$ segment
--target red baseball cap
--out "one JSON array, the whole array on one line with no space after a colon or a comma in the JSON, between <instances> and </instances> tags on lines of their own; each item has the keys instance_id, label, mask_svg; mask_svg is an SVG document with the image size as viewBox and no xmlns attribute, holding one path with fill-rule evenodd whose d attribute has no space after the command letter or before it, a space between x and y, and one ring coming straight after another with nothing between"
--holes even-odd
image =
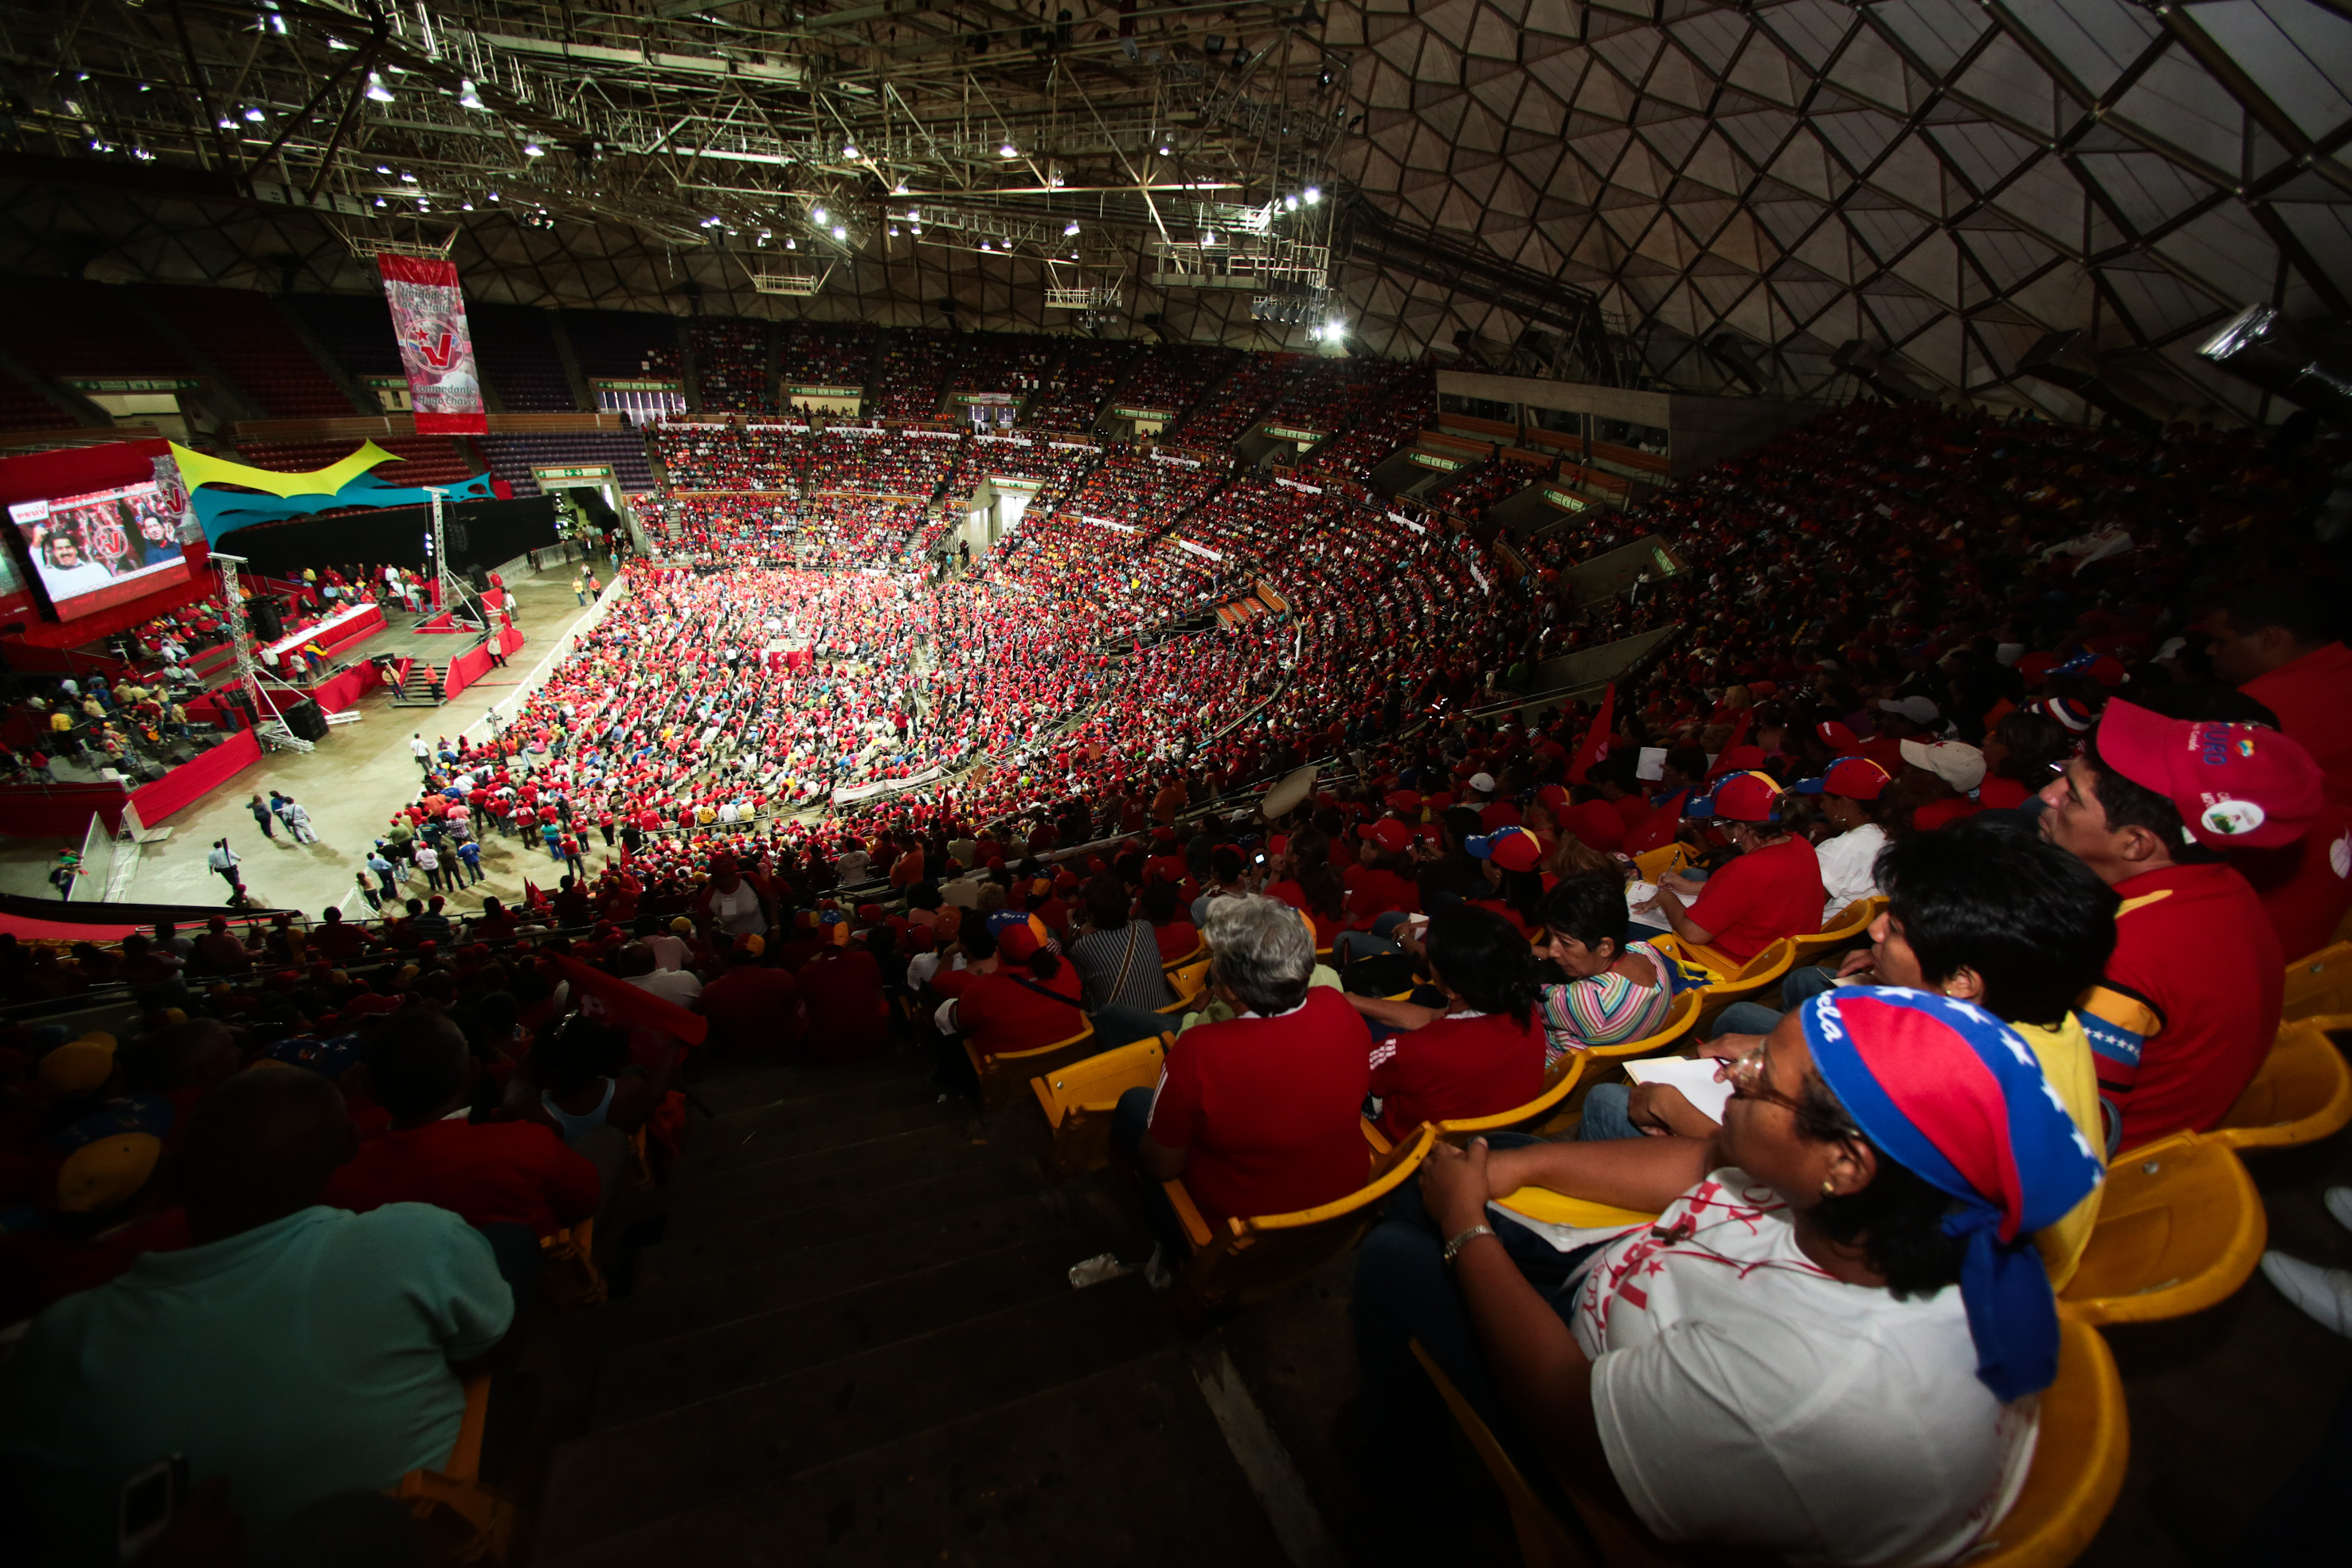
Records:
<instances>
[{"instance_id":1,"label":"red baseball cap","mask_svg":"<svg viewBox=\"0 0 2352 1568\"><path fill-rule=\"evenodd\" d=\"M1613 809L1600 801L1588 801L1568 808L1560 817L1560 826L1588 846L1605 852L1614 852L1622 843L1625 834L1623 821Z\"/></svg>"},{"instance_id":2,"label":"red baseball cap","mask_svg":"<svg viewBox=\"0 0 2352 1568\"><path fill-rule=\"evenodd\" d=\"M1685 817L1692 819L1715 819L1752 823L1774 822L1779 820L1778 801L1782 787L1769 775L1755 771L1742 771L1725 778L1707 799L1687 802L1683 809Z\"/></svg>"},{"instance_id":3,"label":"red baseball cap","mask_svg":"<svg viewBox=\"0 0 2352 1568\"><path fill-rule=\"evenodd\" d=\"M1410 811L1418 810L1423 801L1417 791L1399 789L1385 797L1385 803L1394 810Z\"/></svg>"},{"instance_id":4,"label":"red baseball cap","mask_svg":"<svg viewBox=\"0 0 2352 1568\"><path fill-rule=\"evenodd\" d=\"M1856 754L1859 750L1861 742L1853 731L1843 723L1833 720L1819 722L1815 727L1816 736L1838 756L1842 757Z\"/></svg>"},{"instance_id":5,"label":"red baseball cap","mask_svg":"<svg viewBox=\"0 0 2352 1568\"><path fill-rule=\"evenodd\" d=\"M2101 760L2123 777L2169 799L2194 841L2212 849L2278 847L2299 841L2320 812L2323 796L2322 771L2301 745L2275 730L2252 724L2198 723L2167 718L2120 699L2107 704L2094 738Z\"/></svg>"},{"instance_id":6,"label":"red baseball cap","mask_svg":"<svg viewBox=\"0 0 2352 1568\"><path fill-rule=\"evenodd\" d=\"M1392 817L1357 827L1356 833L1360 839L1370 841L1385 852L1391 853L1402 853L1411 847L1414 834L1407 825Z\"/></svg>"},{"instance_id":7,"label":"red baseball cap","mask_svg":"<svg viewBox=\"0 0 2352 1568\"><path fill-rule=\"evenodd\" d=\"M1534 870L1540 861L1542 851L1540 840L1522 827L1507 827L1493 834L1469 838L1465 842L1464 848L1473 858L1492 860L1506 871L1525 873Z\"/></svg>"},{"instance_id":8,"label":"red baseball cap","mask_svg":"<svg viewBox=\"0 0 2352 1568\"><path fill-rule=\"evenodd\" d=\"M1857 800L1878 800L1890 780L1886 768L1871 758L1860 756L1848 756L1836 758L1821 777L1801 780L1791 788L1797 792L1811 794L1825 793Z\"/></svg>"}]
</instances>

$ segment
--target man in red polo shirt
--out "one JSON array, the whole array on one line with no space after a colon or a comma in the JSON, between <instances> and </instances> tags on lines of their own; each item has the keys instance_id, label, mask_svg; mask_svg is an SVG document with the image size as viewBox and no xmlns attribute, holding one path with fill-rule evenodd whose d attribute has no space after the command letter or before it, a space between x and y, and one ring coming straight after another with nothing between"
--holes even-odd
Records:
<instances>
[{"instance_id":1,"label":"man in red polo shirt","mask_svg":"<svg viewBox=\"0 0 2352 1568\"><path fill-rule=\"evenodd\" d=\"M2250 1082L2273 1041L2282 1014L2284 960L2252 888L2222 857L2226 848L2274 848L2300 839L2323 806L2320 769L2294 740L2258 726L2177 721L2116 700L2063 775L2042 789L2042 831L2086 864L2118 894L2117 945L2104 978L2079 1009L2097 1060L2102 1096L2121 1124L2112 1146L2129 1149L2174 1132L2213 1127Z\"/></svg>"},{"instance_id":2,"label":"man in red polo shirt","mask_svg":"<svg viewBox=\"0 0 2352 1568\"><path fill-rule=\"evenodd\" d=\"M1750 771L1727 776L1708 798L1685 806L1685 817L1715 821L1741 853L1704 883L1676 873L1667 876L1646 911L1664 919L1684 943L1709 948L1732 966L1742 966L1780 938L1818 932L1824 898L1817 858L1809 841L1781 827L1779 784L1767 774Z\"/></svg>"},{"instance_id":3,"label":"man in red polo shirt","mask_svg":"<svg viewBox=\"0 0 2352 1568\"><path fill-rule=\"evenodd\" d=\"M475 1227L503 1223L529 1225L541 1239L596 1214L601 1199L597 1166L567 1146L551 1126L522 1121L468 1124L462 1113L471 1088L472 1060L457 1026L439 1010L420 1006L388 1019L363 1048L370 1096L393 1117L388 1132L362 1145L351 1161L337 1169L320 1202L361 1212L397 1202L425 1203L450 1210Z\"/></svg>"},{"instance_id":4,"label":"man in red polo shirt","mask_svg":"<svg viewBox=\"0 0 2352 1568\"><path fill-rule=\"evenodd\" d=\"M2340 613L2328 590L2313 581L2252 584L2236 591L2207 622L2208 651L2216 673L2277 715L2281 730L2301 745L2323 771L2328 802L2339 811L2352 814L2352 651L2333 634Z\"/></svg>"},{"instance_id":5,"label":"man in red polo shirt","mask_svg":"<svg viewBox=\"0 0 2352 1568\"><path fill-rule=\"evenodd\" d=\"M1213 1218L1297 1211L1336 1200L1361 1187L1368 1175L1368 1153L1358 1124L1370 1076L1366 1026L1336 988L1308 988L1316 954L1300 914L1262 894L1223 898L1213 905L1206 936L1213 953L1213 990L1237 1016L1188 1030L1172 1044L1157 1090L1131 1090L1120 1098L1111 1140L1136 1169L1166 1258L1181 1263L1189 1245L1160 1184L1180 1177L1202 1214Z\"/></svg>"}]
</instances>

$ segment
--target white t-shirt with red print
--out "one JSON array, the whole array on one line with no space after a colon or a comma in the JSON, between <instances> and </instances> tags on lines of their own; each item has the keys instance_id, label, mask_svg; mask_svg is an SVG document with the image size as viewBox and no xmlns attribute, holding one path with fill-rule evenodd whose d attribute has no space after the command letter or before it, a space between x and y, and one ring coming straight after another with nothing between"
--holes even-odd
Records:
<instances>
[{"instance_id":1,"label":"white t-shirt with red print","mask_svg":"<svg viewBox=\"0 0 2352 1568\"><path fill-rule=\"evenodd\" d=\"M1717 1170L1668 1207L1653 1227L1627 1233L1597 1254L1578 1292L1570 1325L1593 1364L1592 1400L1610 1467L1637 1514L1664 1541L1767 1547L1800 1563L1935 1564L1958 1557L2009 1510L2026 1476L2038 1428L2038 1396L2002 1406L1975 1375L1976 1354L1958 1286L1900 1301L1889 1291L1841 1283L1803 1256L1786 1205L1739 1169Z\"/></svg>"}]
</instances>

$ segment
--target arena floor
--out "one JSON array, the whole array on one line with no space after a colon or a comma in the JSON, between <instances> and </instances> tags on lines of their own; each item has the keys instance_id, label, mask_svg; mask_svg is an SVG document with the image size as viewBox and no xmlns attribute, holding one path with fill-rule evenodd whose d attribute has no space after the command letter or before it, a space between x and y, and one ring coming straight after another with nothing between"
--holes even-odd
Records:
<instances>
[{"instance_id":1,"label":"arena floor","mask_svg":"<svg viewBox=\"0 0 2352 1568\"><path fill-rule=\"evenodd\" d=\"M312 753L267 752L261 761L163 824L173 830L168 839L146 847L128 896L131 902L221 905L227 889L205 862L213 841L226 836L244 862L241 870L250 894L260 904L318 912L346 902L362 873L366 852L398 805L414 798L419 775L406 742L420 730L428 741L477 722L489 706L505 702L567 631L586 613L569 590L574 567L562 564L541 572L506 571L527 643L506 667L436 710L392 707L388 695L373 691L359 701L360 723L336 726ZM460 903L471 914L482 894L520 893L526 869L541 886L553 883L543 852L523 859L519 841L491 836L486 841L483 865L489 878ZM275 839L264 839L246 804L250 797L274 789L289 793L309 810L319 842L297 847L280 825ZM49 892L44 876L58 846L46 841L11 841L0 887L37 897Z\"/></svg>"}]
</instances>

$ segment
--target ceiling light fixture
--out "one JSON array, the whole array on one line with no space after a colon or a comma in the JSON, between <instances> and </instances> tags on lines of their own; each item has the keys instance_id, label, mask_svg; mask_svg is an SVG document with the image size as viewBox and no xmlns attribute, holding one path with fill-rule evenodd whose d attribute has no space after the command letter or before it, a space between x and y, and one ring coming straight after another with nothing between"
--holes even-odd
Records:
<instances>
[{"instance_id":1,"label":"ceiling light fixture","mask_svg":"<svg viewBox=\"0 0 2352 1568\"><path fill-rule=\"evenodd\" d=\"M470 79L461 79L461 87L458 100L462 108L477 110L484 110L488 108L479 99L476 84Z\"/></svg>"},{"instance_id":2,"label":"ceiling light fixture","mask_svg":"<svg viewBox=\"0 0 2352 1568\"><path fill-rule=\"evenodd\" d=\"M1308 204L1318 204L1321 198L1321 193L1318 187L1310 185L1303 192L1303 198Z\"/></svg>"},{"instance_id":3,"label":"ceiling light fixture","mask_svg":"<svg viewBox=\"0 0 2352 1568\"><path fill-rule=\"evenodd\" d=\"M1080 225L1077 222L1073 221L1067 225L1063 232L1066 236L1075 236L1081 232Z\"/></svg>"},{"instance_id":4,"label":"ceiling light fixture","mask_svg":"<svg viewBox=\"0 0 2352 1568\"><path fill-rule=\"evenodd\" d=\"M536 141L528 141L523 145L522 152L528 157L540 157L544 155L544 151Z\"/></svg>"},{"instance_id":5,"label":"ceiling light fixture","mask_svg":"<svg viewBox=\"0 0 2352 1568\"><path fill-rule=\"evenodd\" d=\"M248 107L243 112L243 116L246 120L251 122L258 122L264 120L266 117L265 111L257 107Z\"/></svg>"},{"instance_id":6,"label":"ceiling light fixture","mask_svg":"<svg viewBox=\"0 0 2352 1568\"><path fill-rule=\"evenodd\" d=\"M1018 156L1018 151L1013 143L1007 141L999 148L1000 156L1005 159L1013 159Z\"/></svg>"},{"instance_id":7,"label":"ceiling light fixture","mask_svg":"<svg viewBox=\"0 0 2352 1568\"><path fill-rule=\"evenodd\" d=\"M826 209L821 205L813 209L813 220L821 225L828 222L828 214Z\"/></svg>"},{"instance_id":8,"label":"ceiling light fixture","mask_svg":"<svg viewBox=\"0 0 2352 1568\"><path fill-rule=\"evenodd\" d=\"M845 143L842 156L851 159L857 159L860 155L859 151L853 141L852 143Z\"/></svg>"},{"instance_id":9,"label":"ceiling light fixture","mask_svg":"<svg viewBox=\"0 0 2352 1568\"><path fill-rule=\"evenodd\" d=\"M842 225L836 225L831 231L834 238L837 241L845 241L847 237L845 227Z\"/></svg>"},{"instance_id":10,"label":"ceiling light fixture","mask_svg":"<svg viewBox=\"0 0 2352 1568\"><path fill-rule=\"evenodd\" d=\"M383 82L380 74L371 70L368 77L369 85L365 94L369 99L380 102L393 102L395 97Z\"/></svg>"}]
</instances>

